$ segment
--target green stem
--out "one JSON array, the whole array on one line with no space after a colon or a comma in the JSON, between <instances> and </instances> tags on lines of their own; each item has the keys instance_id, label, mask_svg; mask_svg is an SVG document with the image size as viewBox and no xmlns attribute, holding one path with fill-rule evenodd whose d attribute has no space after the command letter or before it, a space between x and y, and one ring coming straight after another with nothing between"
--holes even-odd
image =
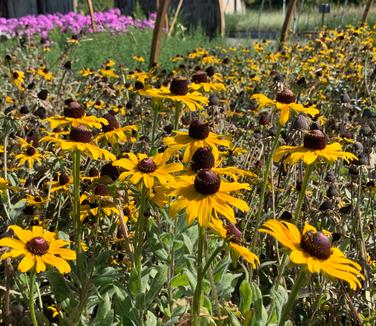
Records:
<instances>
[{"instance_id":1,"label":"green stem","mask_svg":"<svg viewBox=\"0 0 376 326\"><path fill-rule=\"evenodd\" d=\"M293 222L297 222L297 221L300 216L301 211L303 203L305 196L305 194L309 179L313 169L313 164L310 164L306 166L306 169L304 179L302 184L301 187L295 212L293 218Z\"/></svg>"},{"instance_id":2,"label":"green stem","mask_svg":"<svg viewBox=\"0 0 376 326\"><path fill-rule=\"evenodd\" d=\"M135 242L134 246L135 250L134 260L135 262L135 266L137 273L137 286L140 292L141 291L142 285L141 281L142 275L142 262L141 264L143 247L144 227L145 222L144 221L145 217L144 215L146 203L146 189L145 185L142 185L141 197L138 217L136 227Z\"/></svg>"},{"instance_id":3,"label":"green stem","mask_svg":"<svg viewBox=\"0 0 376 326\"><path fill-rule=\"evenodd\" d=\"M255 224L255 233L253 237L253 240L250 247L250 250L254 252L255 250L255 246L257 242L258 238L258 233L257 231L262 221L262 215L266 190L269 178L270 171L273 163L273 157L278 145L279 137L282 129L282 125L278 124L277 130L272 145L271 151L268 158L266 167L264 171L263 180L263 182L261 186L259 203Z\"/></svg>"},{"instance_id":4,"label":"green stem","mask_svg":"<svg viewBox=\"0 0 376 326\"><path fill-rule=\"evenodd\" d=\"M204 274L203 273L203 267L202 269L203 260L202 262L203 255L204 239L205 235L204 228L198 225L198 234L199 232L198 241L198 245L197 268L197 282L194 294L192 306L192 326L196 326L200 325L199 321L200 307L200 301L202 289L202 283Z\"/></svg>"},{"instance_id":5,"label":"green stem","mask_svg":"<svg viewBox=\"0 0 376 326\"><path fill-rule=\"evenodd\" d=\"M301 269L289 296L288 301L285 306L280 320L278 326L283 326L288 318L291 310L295 302L300 289L304 286L306 279L307 279L305 270Z\"/></svg>"},{"instance_id":6,"label":"green stem","mask_svg":"<svg viewBox=\"0 0 376 326\"><path fill-rule=\"evenodd\" d=\"M158 116L158 106L155 104L153 104L153 117L152 128L151 145L151 152L153 151L154 147L154 146L156 135L157 118Z\"/></svg>"},{"instance_id":7,"label":"green stem","mask_svg":"<svg viewBox=\"0 0 376 326\"><path fill-rule=\"evenodd\" d=\"M176 102L175 105L175 115L174 126L174 130L177 130L179 126L179 120L182 106L180 102Z\"/></svg>"},{"instance_id":8,"label":"green stem","mask_svg":"<svg viewBox=\"0 0 376 326\"><path fill-rule=\"evenodd\" d=\"M34 300L34 292L35 284L36 272L34 267L33 269L30 276L30 284L29 303L30 313L33 325L34 326L38 326L38 323L36 318Z\"/></svg>"},{"instance_id":9,"label":"green stem","mask_svg":"<svg viewBox=\"0 0 376 326\"><path fill-rule=\"evenodd\" d=\"M75 238L76 248L79 253L81 253L81 232L80 209L80 150L75 150L72 155L73 155L73 213L75 229Z\"/></svg>"}]
</instances>

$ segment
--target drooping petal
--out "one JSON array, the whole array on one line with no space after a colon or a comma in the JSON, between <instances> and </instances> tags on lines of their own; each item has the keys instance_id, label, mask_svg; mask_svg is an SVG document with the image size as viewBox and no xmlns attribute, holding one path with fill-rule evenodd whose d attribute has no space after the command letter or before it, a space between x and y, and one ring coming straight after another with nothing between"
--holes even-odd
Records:
<instances>
[{"instance_id":1,"label":"drooping petal","mask_svg":"<svg viewBox=\"0 0 376 326\"><path fill-rule=\"evenodd\" d=\"M18 270L23 273L24 273L30 270L35 264L35 256L30 253L27 253L22 259L19 264L18 266Z\"/></svg>"}]
</instances>

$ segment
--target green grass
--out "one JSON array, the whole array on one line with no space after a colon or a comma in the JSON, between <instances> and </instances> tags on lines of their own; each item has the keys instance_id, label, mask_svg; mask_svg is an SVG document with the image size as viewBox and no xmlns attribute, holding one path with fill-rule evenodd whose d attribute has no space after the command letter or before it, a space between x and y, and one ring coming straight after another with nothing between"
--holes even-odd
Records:
<instances>
[{"instance_id":1,"label":"green grass","mask_svg":"<svg viewBox=\"0 0 376 326\"><path fill-rule=\"evenodd\" d=\"M346 9L340 6L332 6L331 13L325 15L325 25L331 28L342 27L350 24L353 25L359 25L363 12L363 7L348 6ZM258 10L248 10L244 15L238 14L226 16L226 28L227 32L242 31L240 32L258 31ZM296 20L296 31L316 31L320 29L321 25L321 14L319 14L317 6L313 8L304 8L300 16ZM261 15L260 24L260 31L280 31L284 18L283 14L282 10L264 10ZM376 9L374 6L370 12L368 18L368 23L371 25L376 24Z\"/></svg>"},{"instance_id":2,"label":"green grass","mask_svg":"<svg viewBox=\"0 0 376 326\"><path fill-rule=\"evenodd\" d=\"M71 60L73 69L76 71L84 67L93 68L97 68L106 60L111 58L131 69L138 67L142 68L146 68L148 64L152 39L152 30L148 30L130 29L128 33L113 35L107 32L93 34L89 34L82 39L78 45L73 46L63 61ZM219 45L224 45L225 41L221 39L216 39L209 41L199 30L194 33L167 37L163 37L162 41L160 62L163 67L167 68L171 68L171 63L168 59L177 54L183 54L198 47L211 47ZM51 38L54 42L50 52L46 53L46 58L48 66L53 69L57 62L61 63L59 59L67 45L66 40L70 35L59 33L55 31L51 33ZM12 52L17 46L15 40L9 40L0 44L0 54L2 57L7 53ZM131 58L135 55L139 55L145 57L145 63L141 64Z\"/></svg>"}]
</instances>

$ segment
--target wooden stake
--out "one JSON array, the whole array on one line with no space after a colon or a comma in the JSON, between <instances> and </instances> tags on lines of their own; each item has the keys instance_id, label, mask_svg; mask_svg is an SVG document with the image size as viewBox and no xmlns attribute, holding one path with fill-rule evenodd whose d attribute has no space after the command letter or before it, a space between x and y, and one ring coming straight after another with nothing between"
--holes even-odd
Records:
<instances>
[{"instance_id":1,"label":"wooden stake","mask_svg":"<svg viewBox=\"0 0 376 326\"><path fill-rule=\"evenodd\" d=\"M225 33L225 22L224 7L223 0L218 0L218 5L220 12L220 36L223 37L224 37Z\"/></svg>"},{"instance_id":2,"label":"wooden stake","mask_svg":"<svg viewBox=\"0 0 376 326\"><path fill-rule=\"evenodd\" d=\"M92 27L94 33L96 30L94 15L94 10L92 2L92 0L87 0L88 7L91 20L91 23Z\"/></svg>"},{"instance_id":3,"label":"wooden stake","mask_svg":"<svg viewBox=\"0 0 376 326\"><path fill-rule=\"evenodd\" d=\"M294 15L296 7L297 1L298 0L290 0L290 1L285 18L282 28L280 39L280 43L279 47L280 49L282 48L284 43L288 40L289 34L289 29L291 24L292 18Z\"/></svg>"},{"instance_id":4,"label":"wooden stake","mask_svg":"<svg viewBox=\"0 0 376 326\"><path fill-rule=\"evenodd\" d=\"M161 38L163 30L164 20L165 17L170 3L170 0L160 0L160 4L158 8L156 21L153 33L153 36L151 49L150 62L149 61L150 68L155 62L156 64L159 60L160 54Z\"/></svg>"},{"instance_id":5,"label":"wooden stake","mask_svg":"<svg viewBox=\"0 0 376 326\"><path fill-rule=\"evenodd\" d=\"M180 0L177 7L175 14L172 21L170 25L170 30L169 28L168 36L170 37L172 33L176 22L178 17L184 0Z\"/></svg>"},{"instance_id":6,"label":"wooden stake","mask_svg":"<svg viewBox=\"0 0 376 326\"><path fill-rule=\"evenodd\" d=\"M362 22L361 25L364 26L367 22L367 18L371 8L373 1L374 0L368 0L366 4L366 6L364 10L362 18Z\"/></svg>"}]
</instances>

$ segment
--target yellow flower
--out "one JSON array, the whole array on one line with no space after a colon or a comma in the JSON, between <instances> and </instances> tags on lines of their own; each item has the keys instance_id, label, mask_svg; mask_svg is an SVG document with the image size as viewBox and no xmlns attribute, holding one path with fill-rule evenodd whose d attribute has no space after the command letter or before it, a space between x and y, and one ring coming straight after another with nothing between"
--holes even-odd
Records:
<instances>
[{"instance_id":1,"label":"yellow flower","mask_svg":"<svg viewBox=\"0 0 376 326\"><path fill-rule=\"evenodd\" d=\"M337 159L342 158L348 162L352 160L357 160L357 157L353 154L349 152L344 152L341 145L338 143L326 144L326 137L321 130L316 129L311 131L304 136L304 145L300 146L280 146L276 151L274 158L274 162L278 162L285 157L285 163L296 164L299 160L303 160L308 165L314 163L317 159L322 158L330 162L335 162Z\"/></svg>"},{"instance_id":2,"label":"yellow flower","mask_svg":"<svg viewBox=\"0 0 376 326\"><path fill-rule=\"evenodd\" d=\"M53 78L53 76L51 72L49 72L49 71L45 66L41 66L36 70L36 74L42 77L47 81L51 81Z\"/></svg>"},{"instance_id":3,"label":"yellow flower","mask_svg":"<svg viewBox=\"0 0 376 326\"><path fill-rule=\"evenodd\" d=\"M24 81L25 77L24 72L19 70L15 70L17 71L13 71L11 75L11 80L12 84L16 86L19 90L23 91L25 89L24 85Z\"/></svg>"},{"instance_id":4,"label":"yellow flower","mask_svg":"<svg viewBox=\"0 0 376 326\"><path fill-rule=\"evenodd\" d=\"M37 151L38 150L31 146L29 147L28 147L25 153L23 153L16 155L16 160L18 160L18 166L21 167L25 165L27 162L29 169L32 169L35 163L37 163L41 164L42 162L43 155Z\"/></svg>"},{"instance_id":5,"label":"yellow flower","mask_svg":"<svg viewBox=\"0 0 376 326\"><path fill-rule=\"evenodd\" d=\"M141 63L145 62L145 60L142 56L138 56L136 55L132 57L133 59L134 60Z\"/></svg>"},{"instance_id":6,"label":"yellow flower","mask_svg":"<svg viewBox=\"0 0 376 326\"><path fill-rule=\"evenodd\" d=\"M80 70L79 73L84 77L86 77L94 74L95 72L89 68L84 68Z\"/></svg>"},{"instance_id":7,"label":"yellow flower","mask_svg":"<svg viewBox=\"0 0 376 326\"><path fill-rule=\"evenodd\" d=\"M110 67L107 66L104 68L99 69L99 73L103 76L106 77L115 78L119 78L119 74L118 76L115 71L110 68Z\"/></svg>"},{"instance_id":8,"label":"yellow flower","mask_svg":"<svg viewBox=\"0 0 376 326\"><path fill-rule=\"evenodd\" d=\"M51 136L46 136L39 140L42 142L50 142L54 143L58 146L63 150L71 151L75 151L77 150L96 160L102 158L113 161L116 160L115 155L104 149L102 149L95 145L90 143L92 138L92 132L82 125L80 125L76 128L72 126L69 136L70 140L66 140Z\"/></svg>"},{"instance_id":9,"label":"yellow flower","mask_svg":"<svg viewBox=\"0 0 376 326\"><path fill-rule=\"evenodd\" d=\"M350 287L354 290L361 288L361 284L357 277L359 277L364 280L364 276L360 273L361 269L360 265L347 258L339 248L332 247L330 238L323 233L316 230L316 228L306 223L302 235L295 225L287 222L275 220L268 220L259 231L271 235L276 239L284 246L291 250L290 259L293 263L298 264L306 265L310 273L315 273L322 272L332 277L343 280L349 283Z\"/></svg>"},{"instance_id":10,"label":"yellow flower","mask_svg":"<svg viewBox=\"0 0 376 326\"><path fill-rule=\"evenodd\" d=\"M189 84L189 89L195 91L202 91L207 93L214 92L225 91L226 88L225 88L224 84L217 82L211 82L208 77L207 73L203 71L197 71L192 77L192 79L193 83Z\"/></svg>"},{"instance_id":11,"label":"yellow flower","mask_svg":"<svg viewBox=\"0 0 376 326\"><path fill-rule=\"evenodd\" d=\"M251 264L254 269L260 264L258 257L246 247L241 245L241 234L240 230L238 230L234 224L230 224L225 228L222 221L218 219L214 219L209 223L209 227L221 236L222 238L227 239L229 247L238 255L242 257Z\"/></svg>"},{"instance_id":12,"label":"yellow flower","mask_svg":"<svg viewBox=\"0 0 376 326\"><path fill-rule=\"evenodd\" d=\"M292 110L296 112L302 112L310 115L313 117L319 113L319 110L312 106L306 108L301 104L295 103L295 99L293 95L289 93L289 97L284 95L279 98L277 95L277 100L273 100L269 98L262 94L255 94L251 96L251 99L256 99L259 104L259 108L266 107L274 107L278 110L280 110L280 117L279 121L281 125L285 125L289 119L290 115L290 111Z\"/></svg>"},{"instance_id":13,"label":"yellow flower","mask_svg":"<svg viewBox=\"0 0 376 326\"><path fill-rule=\"evenodd\" d=\"M155 99L165 99L184 104L189 110L194 111L198 109L203 109L203 105L208 105L208 99L198 92L188 92L188 80L181 78L175 78L172 82L170 88L163 86L159 88L152 88L138 91L140 94Z\"/></svg>"},{"instance_id":14,"label":"yellow flower","mask_svg":"<svg viewBox=\"0 0 376 326\"><path fill-rule=\"evenodd\" d=\"M24 256L18 266L18 270L24 273L35 267L37 273L42 272L46 270L46 264L54 266L58 269L60 273L68 273L72 270L70 266L65 260L76 260L76 254L72 249L62 248L70 243L63 240L55 239L55 233L50 232L38 226L34 226L31 230L25 230L16 225L12 225L8 228L13 231L18 239L16 239L9 237L2 238L0 241L0 246L12 248L0 257L1 261L7 258L15 258L20 256Z\"/></svg>"},{"instance_id":15,"label":"yellow flower","mask_svg":"<svg viewBox=\"0 0 376 326\"><path fill-rule=\"evenodd\" d=\"M91 128L101 128L103 123L104 125L108 124L107 120L102 118L98 118L94 116L84 116L80 118L73 118L62 116L55 116L45 119L49 122L51 129L59 128L71 125L71 126L76 127L80 126L78 125L83 125L87 126Z\"/></svg>"},{"instance_id":16,"label":"yellow flower","mask_svg":"<svg viewBox=\"0 0 376 326\"><path fill-rule=\"evenodd\" d=\"M147 189L153 188L156 179L163 185L174 181L174 177L170 174L182 170L183 168L182 164L178 163L172 163L166 164L166 163L170 157L170 153L166 151L163 153L159 153L149 158L146 154L139 154L127 153L128 158L124 158L113 162L113 166L118 166L124 168L126 171L121 174L119 178L122 182L130 176L130 182L135 185L139 185L141 180Z\"/></svg>"},{"instance_id":17,"label":"yellow flower","mask_svg":"<svg viewBox=\"0 0 376 326\"><path fill-rule=\"evenodd\" d=\"M173 151L177 151L184 148L183 162L187 163L191 161L192 157L196 150L202 147L208 147L212 148L213 154L215 159L217 160L219 156L217 145L221 145L226 147L230 147L230 140L226 139L223 137L209 131L209 125L199 120L193 120L190 125L188 131L175 131L176 135L171 137L167 137L163 139L163 143L167 146Z\"/></svg>"},{"instance_id":18,"label":"yellow flower","mask_svg":"<svg viewBox=\"0 0 376 326\"><path fill-rule=\"evenodd\" d=\"M199 170L196 176L180 176L177 181L170 184L172 191L170 195L176 197L176 201L170 206L169 212L171 216L176 216L180 211L185 210L187 223L191 224L196 218L201 226L208 226L213 219L213 215L221 214L231 222L236 223L235 215L232 206L234 206L244 212L250 209L248 205L244 200L233 197L229 192L238 191L243 189L250 190L248 183L226 182L220 179L216 173L211 170Z\"/></svg>"}]
</instances>

